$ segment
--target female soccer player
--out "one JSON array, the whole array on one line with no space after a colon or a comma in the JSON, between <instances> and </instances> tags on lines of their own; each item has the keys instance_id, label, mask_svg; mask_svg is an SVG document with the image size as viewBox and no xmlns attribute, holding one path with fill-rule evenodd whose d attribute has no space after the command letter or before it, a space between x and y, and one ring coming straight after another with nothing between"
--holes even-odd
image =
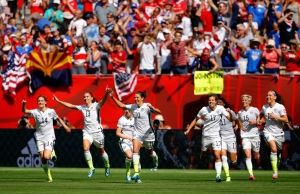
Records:
<instances>
[{"instance_id":1,"label":"female soccer player","mask_svg":"<svg viewBox=\"0 0 300 194\"><path fill-rule=\"evenodd\" d=\"M127 109L124 109L125 114L121 117L118 121L117 127L116 134L120 139L119 144L120 148L125 155L126 157L125 161L126 171L126 179L129 183L131 180L130 169L132 161L132 152L133 148L132 141L132 134L134 130L134 119L131 111Z\"/></svg>"},{"instance_id":2,"label":"female soccer player","mask_svg":"<svg viewBox=\"0 0 300 194\"><path fill-rule=\"evenodd\" d=\"M155 136L154 131L152 124L152 120L151 113L160 114L162 113L159 109L155 108L149 103L144 103L144 99L146 98L146 93L144 90L143 92L139 91L135 93L134 99L136 104L132 104L126 105L121 102L115 98L111 89L110 89L110 96L117 105L121 108L125 109L129 109L133 112L133 116L135 121L134 124L133 141L133 162L135 174L132 178L137 183L141 183L139 172L139 151L142 146L146 148L148 153L152 158L158 162L158 157L153 149L155 140Z\"/></svg>"},{"instance_id":3,"label":"female soccer player","mask_svg":"<svg viewBox=\"0 0 300 194\"><path fill-rule=\"evenodd\" d=\"M46 97L40 95L37 99L38 103L38 107L39 108L30 110L26 109L26 100L25 96L22 102L22 112L29 114L34 118L36 125L36 131L37 147L42 163L42 164L44 171L47 175L47 182L51 182L53 181L48 164L48 160L50 160L55 141L55 135L53 125L53 120L57 120L64 128L68 133L72 131L71 130L57 115L54 109L51 109L46 107L47 101Z\"/></svg>"},{"instance_id":4,"label":"female soccer player","mask_svg":"<svg viewBox=\"0 0 300 194\"><path fill-rule=\"evenodd\" d=\"M228 163L227 152L229 152L230 160L232 163L236 163L237 157L237 148L236 137L234 131L237 129L236 122L237 117L232 108L224 98L219 98L218 101L218 105L222 106L223 107L227 110L231 112L233 122L232 122L225 117L222 116L220 121L220 125L221 145L222 148L221 155L223 169L225 173L227 182L232 180L231 179L229 173L229 167Z\"/></svg>"},{"instance_id":5,"label":"female soccer player","mask_svg":"<svg viewBox=\"0 0 300 194\"><path fill-rule=\"evenodd\" d=\"M266 141L267 141L271 151L270 158L272 167L274 172L272 176L274 180L278 178L277 159L277 150L281 150L282 146L282 144L284 141L284 134L283 127L282 123L288 123L288 119L286 114L286 110L283 104L284 102L281 96L276 91L272 90L267 93L267 100L268 104L264 105L257 119L257 124L261 125L261 119L264 115L266 119L266 123L264 129L264 136Z\"/></svg>"},{"instance_id":6,"label":"female soccer player","mask_svg":"<svg viewBox=\"0 0 300 194\"><path fill-rule=\"evenodd\" d=\"M225 117L230 121L232 121L232 117L231 112L227 112L224 107L217 105L218 97L218 96L213 94L208 96L208 106L203 107L189 126L187 130L184 134L187 135L191 129L195 126L196 122L202 117L204 117L204 124L202 130L202 140L201 142L202 146L201 150L202 152L206 152L208 148L212 145L214 152L215 158L216 180L217 182L221 182L222 180L220 176L221 174L222 165L221 158L221 148L220 125L220 121L223 115Z\"/></svg>"},{"instance_id":7,"label":"female soccer player","mask_svg":"<svg viewBox=\"0 0 300 194\"><path fill-rule=\"evenodd\" d=\"M250 106L251 101L253 97L247 94L245 94L241 96L242 101L243 109L238 112L238 118L239 126L241 130L242 145L246 156L246 166L248 170L250 177L249 175L249 180L255 180L255 178L253 174L252 155L251 151L253 151L254 159L259 159L260 144L261 142L259 134L259 130L257 126L257 119L259 114L259 110L255 107Z\"/></svg>"},{"instance_id":8,"label":"female soccer player","mask_svg":"<svg viewBox=\"0 0 300 194\"><path fill-rule=\"evenodd\" d=\"M84 98L85 104L83 105L76 106L72 104L66 102L60 101L54 94L52 98L64 106L73 109L81 111L83 115L84 119L83 139L83 143L84 155L90 170L88 175L88 179L92 177L95 171L95 169L93 165L92 156L90 152L90 147L92 143L96 146L99 153L100 154L105 166L105 175L106 177L110 175L110 169L109 158L104 148L104 136L102 127L99 120L99 111L103 106L106 100L108 93L107 88L105 94L100 102L97 102L96 98L89 92L84 93Z\"/></svg>"}]
</instances>

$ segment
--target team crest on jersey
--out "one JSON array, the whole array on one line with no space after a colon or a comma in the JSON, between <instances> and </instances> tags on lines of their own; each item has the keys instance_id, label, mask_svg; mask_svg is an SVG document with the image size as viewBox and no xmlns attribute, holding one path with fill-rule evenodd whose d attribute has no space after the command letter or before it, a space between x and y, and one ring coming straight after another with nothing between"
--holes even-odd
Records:
<instances>
[{"instance_id":1,"label":"team crest on jersey","mask_svg":"<svg viewBox=\"0 0 300 194\"><path fill-rule=\"evenodd\" d=\"M253 115L255 113L252 111L250 111L250 114Z\"/></svg>"}]
</instances>

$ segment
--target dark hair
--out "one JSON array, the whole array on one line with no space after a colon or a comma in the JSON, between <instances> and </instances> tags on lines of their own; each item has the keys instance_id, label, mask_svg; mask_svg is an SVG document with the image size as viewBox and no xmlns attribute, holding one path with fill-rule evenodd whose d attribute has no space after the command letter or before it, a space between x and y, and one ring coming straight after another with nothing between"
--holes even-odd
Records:
<instances>
[{"instance_id":1,"label":"dark hair","mask_svg":"<svg viewBox=\"0 0 300 194\"><path fill-rule=\"evenodd\" d=\"M114 43L114 45L122 45L122 42L119 40L115 40Z\"/></svg>"},{"instance_id":2,"label":"dark hair","mask_svg":"<svg viewBox=\"0 0 300 194\"><path fill-rule=\"evenodd\" d=\"M218 100L221 100L225 105L224 106L225 110L227 108L231 108L229 109L233 110L233 106L227 102L225 98L219 97Z\"/></svg>"},{"instance_id":3,"label":"dark hair","mask_svg":"<svg viewBox=\"0 0 300 194\"><path fill-rule=\"evenodd\" d=\"M273 96L277 96L276 97L275 103L276 102L283 105L284 103L284 101L281 95L276 92L275 90L271 90L271 92L275 95Z\"/></svg>"},{"instance_id":4,"label":"dark hair","mask_svg":"<svg viewBox=\"0 0 300 194\"><path fill-rule=\"evenodd\" d=\"M37 99L37 102L40 97L42 97L47 103L48 100L45 96L41 95L39 95Z\"/></svg>"},{"instance_id":5,"label":"dark hair","mask_svg":"<svg viewBox=\"0 0 300 194\"><path fill-rule=\"evenodd\" d=\"M143 98L146 98L147 94L146 96L146 91L145 90L143 91L139 91L135 93L138 94Z\"/></svg>"},{"instance_id":6,"label":"dark hair","mask_svg":"<svg viewBox=\"0 0 300 194\"><path fill-rule=\"evenodd\" d=\"M98 102L96 98L95 98L91 92L85 92L85 95L87 93L93 98L92 103L97 102Z\"/></svg>"},{"instance_id":7,"label":"dark hair","mask_svg":"<svg viewBox=\"0 0 300 194\"><path fill-rule=\"evenodd\" d=\"M215 94L209 94L207 99L211 98L209 97L214 97L216 101L218 100L218 96Z\"/></svg>"}]
</instances>

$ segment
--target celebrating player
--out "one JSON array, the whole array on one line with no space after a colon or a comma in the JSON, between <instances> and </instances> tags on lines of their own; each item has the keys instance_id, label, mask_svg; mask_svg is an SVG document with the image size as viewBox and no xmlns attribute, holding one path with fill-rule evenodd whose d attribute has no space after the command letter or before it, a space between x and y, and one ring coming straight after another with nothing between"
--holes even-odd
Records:
<instances>
[{"instance_id":1,"label":"celebrating player","mask_svg":"<svg viewBox=\"0 0 300 194\"><path fill-rule=\"evenodd\" d=\"M195 126L196 122L202 117L204 117L204 124L202 130L202 142L201 140L202 145L201 148L202 152L206 152L208 148L212 145L214 152L215 158L216 180L217 182L221 182L222 180L220 176L221 174L222 165L221 158L221 148L220 125L220 121L222 117L223 116L227 118L228 120L232 122L232 116L231 111L227 110L227 112L224 107L217 105L218 97L218 96L213 94L208 96L208 106L203 107L189 126L187 130L184 134L187 135L191 129Z\"/></svg>"},{"instance_id":2,"label":"celebrating player","mask_svg":"<svg viewBox=\"0 0 300 194\"><path fill-rule=\"evenodd\" d=\"M132 140L133 138L133 162L135 174L133 175L132 180L135 180L136 183L141 183L139 172L139 153L141 146L145 147L149 155L155 160L158 165L158 157L153 149L155 140L154 128L153 130L151 119L151 113L160 114L162 113L159 109L155 108L149 103L144 103L144 99L146 98L146 93L144 90L143 92L139 91L135 93L134 99L136 104L132 104L126 105L121 102L115 98L111 89L110 89L110 96L119 107L124 109L128 109L132 110L134 119L134 130Z\"/></svg>"},{"instance_id":3,"label":"celebrating player","mask_svg":"<svg viewBox=\"0 0 300 194\"><path fill-rule=\"evenodd\" d=\"M47 182L52 182L53 180L48 165L48 161L51 157L51 154L54 146L55 140L55 135L53 125L53 120L57 120L64 128L67 132L71 132L71 130L57 115L54 109L51 109L46 107L47 101L46 97L42 96L37 97L38 104L38 108L36 109L30 110L26 109L26 100L25 96L22 102L22 112L29 114L34 118L36 125L36 131L37 147L42 163L42 164L44 171L47 175Z\"/></svg>"},{"instance_id":4,"label":"celebrating player","mask_svg":"<svg viewBox=\"0 0 300 194\"><path fill-rule=\"evenodd\" d=\"M103 106L106 100L108 93L107 88L105 94L100 102L97 102L96 98L89 92L84 93L84 98L85 104L83 105L76 106L72 104L66 102L60 101L54 94L52 98L64 106L73 109L81 111L83 115L84 119L83 139L83 143L84 155L90 170L87 178L91 178L95 172L95 169L93 165L92 156L90 152L90 147L92 143L96 146L99 153L100 154L105 166L105 175L106 177L110 175L110 169L109 158L104 148L104 136L102 126L99 119L99 111Z\"/></svg>"},{"instance_id":5,"label":"celebrating player","mask_svg":"<svg viewBox=\"0 0 300 194\"><path fill-rule=\"evenodd\" d=\"M116 134L120 139L119 144L121 149L125 155L126 157L125 161L126 171L126 179L129 183L131 181L130 166L131 168L132 158L132 152L133 148L132 141L132 134L134 130L134 119L131 111L127 109L124 109L125 114L121 117L118 121L117 127Z\"/></svg>"},{"instance_id":6,"label":"celebrating player","mask_svg":"<svg viewBox=\"0 0 300 194\"><path fill-rule=\"evenodd\" d=\"M270 156L271 163L274 174L272 175L273 179L277 179L278 177L278 173L277 164L278 160L277 155L277 150L281 150L282 148L282 144L284 141L284 134L283 127L282 123L288 123L288 119L286 114L286 110L283 104L283 100L281 96L276 91L272 90L267 93L267 100L268 104L264 105L258 117L257 122L260 126L261 122L261 119L264 115L266 119L266 123L264 129L264 136L266 141L267 141L271 151Z\"/></svg>"},{"instance_id":7,"label":"celebrating player","mask_svg":"<svg viewBox=\"0 0 300 194\"><path fill-rule=\"evenodd\" d=\"M253 175L252 155L251 151L253 151L254 159L258 160L259 158L260 144L261 142L259 134L259 130L257 126L257 119L259 114L259 110L255 107L250 106L251 101L253 97L247 94L245 94L241 96L242 101L243 109L238 112L238 118L239 126L241 130L242 145L246 156L246 166L248 170L250 177L249 175L249 180L255 180L254 173Z\"/></svg>"},{"instance_id":8,"label":"celebrating player","mask_svg":"<svg viewBox=\"0 0 300 194\"><path fill-rule=\"evenodd\" d=\"M228 163L227 152L229 152L230 160L232 163L236 163L237 157L237 148L236 137L234 132L237 128L237 126L235 122L237 118L236 115L228 103L224 98L219 98L218 101L218 105L222 106L226 109L231 112L233 122L232 122L225 117L222 116L220 122L220 131L222 146L221 156L223 169L225 173L227 182L232 180L231 179L229 173L229 167Z\"/></svg>"}]
</instances>

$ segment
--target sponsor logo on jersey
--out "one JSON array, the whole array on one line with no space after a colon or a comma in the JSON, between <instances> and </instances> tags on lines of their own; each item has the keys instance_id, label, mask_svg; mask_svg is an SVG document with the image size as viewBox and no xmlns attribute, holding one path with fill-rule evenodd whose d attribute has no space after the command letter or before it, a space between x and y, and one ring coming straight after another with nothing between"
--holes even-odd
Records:
<instances>
[{"instance_id":1,"label":"sponsor logo on jersey","mask_svg":"<svg viewBox=\"0 0 300 194\"><path fill-rule=\"evenodd\" d=\"M17 165L20 167L41 167L42 165L42 163L38 153L36 141L35 136L28 141L26 146L21 150L21 154L18 158L17 161ZM49 167L54 167L54 162L49 160L48 163Z\"/></svg>"}]
</instances>

